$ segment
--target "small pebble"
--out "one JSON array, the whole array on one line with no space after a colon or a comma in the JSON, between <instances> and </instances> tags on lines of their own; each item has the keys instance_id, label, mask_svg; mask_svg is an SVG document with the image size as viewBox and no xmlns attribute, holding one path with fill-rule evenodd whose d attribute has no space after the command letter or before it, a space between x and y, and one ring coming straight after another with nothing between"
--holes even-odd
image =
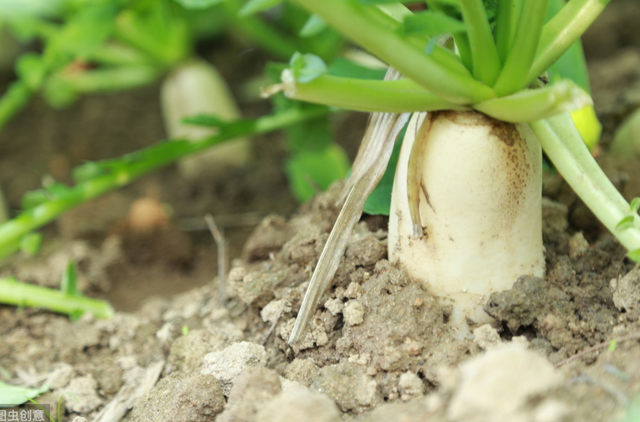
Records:
<instances>
[{"instance_id":1,"label":"small pebble","mask_svg":"<svg viewBox=\"0 0 640 422\"><path fill-rule=\"evenodd\" d=\"M227 398L237 377L248 367L263 367L266 365L267 355L265 348L259 344L247 342L237 342L221 351L207 354L204 358L201 374L212 375L221 382L223 393Z\"/></svg>"},{"instance_id":2,"label":"small pebble","mask_svg":"<svg viewBox=\"0 0 640 422\"><path fill-rule=\"evenodd\" d=\"M422 381L415 373L409 371L402 374L399 379L398 388L401 395L401 399L404 401L423 395L424 391L424 385Z\"/></svg>"},{"instance_id":3,"label":"small pebble","mask_svg":"<svg viewBox=\"0 0 640 422\"><path fill-rule=\"evenodd\" d=\"M582 232L577 232L570 238L569 243L569 255L572 260L584 254L589 248L589 244L585 238Z\"/></svg>"},{"instance_id":4,"label":"small pebble","mask_svg":"<svg viewBox=\"0 0 640 422\"><path fill-rule=\"evenodd\" d=\"M331 312L332 315L337 315L343 311L344 306L343 302L339 299L337 298L327 300L324 304L324 307Z\"/></svg>"},{"instance_id":5,"label":"small pebble","mask_svg":"<svg viewBox=\"0 0 640 422\"><path fill-rule=\"evenodd\" d=\"M344 318L347 325L352 326L361 324L364 320L364 308L360 302L352 300L345 304L343 312Z\"/></svg>"},{"instance_id":6,"label":"small pebble","mask_svg":"<svg viewBox=\"0 0 640 422\"><path fill-rule=\"evenodd\" d=\"M344 294L344 296L350 299L355 299L360 297L364 292L363 288L360 284L355 282L351 282L348 286Z\"/></svg>"}]
</instances>

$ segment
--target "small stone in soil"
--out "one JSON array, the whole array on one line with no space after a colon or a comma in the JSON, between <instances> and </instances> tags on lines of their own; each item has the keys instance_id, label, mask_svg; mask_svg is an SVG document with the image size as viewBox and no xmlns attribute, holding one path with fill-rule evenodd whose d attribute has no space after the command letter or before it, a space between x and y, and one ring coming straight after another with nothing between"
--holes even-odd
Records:
<instances>
[{"instance_id":1,"label":"small stone in soil","mask_svg":"<svg viewBox=\"0 0 640 422\"><path fill-rule=\"evenodd\" d=\"M71 412L84 414L94 410L104 402L97 393L97 381L90 375L79 377L74 379L65 387L63 393L61 390L60 395L64 393L70 393L64 396L64 401L66 409Z\"/></svg>"},{"instance_id":2,"label":"small stone in soil","mask_svg":"<svg viewBox=\"0 0 640 422\"><path fill-rule=\"evenodd\" d=\"M254 421L256 413L270 400L281 392L281 384L279 376L275 371L264 368L247 368L237 379L231 390L228 402L224 411L216 420L216 422L245 422Z\"/></svg>"},{"instance_id":3,"label":"small stone in soil","mask_svg":"<svg viewBox=\"0 0 640 422\"><path fill-rule=\"evenodd\" d=\"M488 350L496 347L500 345L501 343L500 335L495 328L488 324L485 324L473 330L474 339L473 340L481 349Z\"/></svg>"},{"instance_id":4,"label":"small stone in soil","mask_svg":"<svg viewBox=\"0 0 640 422\"><path fill-rule=\"evenodd\" d=\"M576 232L569 240L569 255L571 259L575 259L584 254L589 248L589 243L585 238L582 232Z\"/></svg>"},{"instance_id":5,"label":"small stone in soil","mask_svg":"<svg viewBox=\"0 0 640 422\"><path fill-rule=\"evenodd\" d=\"M344 306L343 302L338 298L331 298L333 299L328 299L324 304L325 309L329 310L330 311L332 315L337 315L341 313L342 313Z\"/></svg>"},{"instance_id":6,"label":"small stone in soil","mask_svg":"<svg viewBox=\"0 0 640 422\"><path fill-rule=\"evenodd\" d=\"M288 365L285 371L285 375L287 379L298 382L306 387L310 386L314 378L318 375L319 369L312 359L306 359L296 358Z\"/></svg>"},{"instance_id":7,"label":"small stone in soil","mask_svg":"<svg viewBox=\"0 0 640 422\"><path fill-rule=\"evenodd\" d=\"M525 416L523 407L531 397L542 394L562 384L562 377L548 360L534 352L524 349L520 346L509 345L488 352L464 363L460 369L460 381L449 406L447 414L450 419L461 422L508 421L521 421L532 420Z\"/></svg>"},{"instance_id":8,"label":"small stone in soil","mask_svg":"<svg viewBox=\"0 0 640 422\"><path fill-rule=\"evenodd\" d=\"M623 309L628 312L640 309L640 268L635 268L620 279L612 279L610 284L613 292L613 300L616 307L621 310Z\"/></svg>"},{"instance_id":9,"label":"small stone in soil","mask_svg":"<svg viewBox=\"0 0 640 422\"><path fill-rule=\"evenodd\" d=\"M398 389L401 395L401 399L404 401L417 397L422 396L424 392L424 385L420 378L416 374L412 372L404 372L400 377L398 385Z\"/></svg>"},{"instance_id":10,"label":"small stone in soil","mask_svg":"<svg viewBox=\"0 0 640 422\"><path fill-rule=\"evenodd\" d=\"M53 390L62 388L66 386L71 380L74 374L74 370L72 366L66 363L58 363L55 368L49 375L45 383Z\"/></svg>"},{"instance_id":11,"label":"small stone in soil","mask_svg":"<svg viewBox=\"0 0 640 422\"><path fill-rule=\"evenodd\" d=\"M213 420L223 409L225 401L220 384L217 380L208 375L193 373L175 372L160 380L144 398L133 407L130 419L133 422L162 422L166 421L179 422L204 422Z\"/></svg>"},{"instance_id":12,"label":"small stone in soil","mask_svg":"<svg viewBox=\"0 0 640 422\"><path fill-rule=\"evenodd\" d=\"M326 394L336 402L344 412L360 413L375 406L379 401L376 381L367 375L364 367L356 363L345 362L334 365L326 366L322 368L312 384L312 388L318 392Z\"/></svg>"},{"instance_id":13,"label":"small stone in soil","mask_svg":"<svg viewBox=\"0 0 640 422\"><path fill-rule=\"evenodd\" d=\"M210 353L204 357L201 373L207 375L212 375L221 382L223 391L225 396L229 396L232 387L236 379L246 368L253 367L265 367L267 359L267 354L264 347L256 343L244 342L237 342L221 351Z\"/></svg>"},{"instance_id":14,"label":"small stone in soil","mask_svg":"<svg viewBox=\"0 0 640 422\"><path fill-rule=\"evenodd\" d=\"M256 422L277 422L290 421L319 422L337 422L341 421L340 414L334 402L325 395L312 392L305 388L293 388L284 391L260 410L256 418Z\"/></svg>"},{"instance_id":15,"label":"small stone in soil","mask_svg":"<svg viewBox=\"0 0 640 422\"><path fill-rule=\"evenodd\" d=\"M265 322L273 324L281 317L282 313L286 311L289 307L286 306L285 300L281 299L279 300L274 300L268 303L260 312L261 319Z\"/></svg>"},{"instance_id":16,"label":"small stone in soil","mask_svg":"<svg viewBox=\"0 0 640 422\"><path fill-rule=\"evenodd\" d=\"M358 325L362 323L364 319L364 308L360 302L352 300L345 304L343 311L344 318L347 325L352 326Z\"/></svg>"},{"instance_id":17,"label":"small stone in soil","mask_svg":"<svg viewBox=\"0 0 640 422\"><path fill-rule=\"evenodd\" d=\"M178 371L193 372L200 368L205 355L215 349L216 344L216 340L214 336L209 330L201 329L190 330L188 335L181 336L172 342L168 360L168 364L169 372Z\"/></svg>"}]
</instances>

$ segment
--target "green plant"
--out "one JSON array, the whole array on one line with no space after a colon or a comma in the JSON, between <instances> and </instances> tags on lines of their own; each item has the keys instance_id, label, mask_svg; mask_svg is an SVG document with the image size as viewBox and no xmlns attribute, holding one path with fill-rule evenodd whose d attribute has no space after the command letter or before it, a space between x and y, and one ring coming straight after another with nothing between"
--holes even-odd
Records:
<instances>
[{"instance_id":1,"label":"green plant","mask_svg":"<svg viewBox=\"0 0 640 422\"><path fill-rule=\"evenodd\" d=\"M628 117L624 121L616 131L613 142L611 146L611 153L616 156L621 157L632 157L640 153L640 109L637 109Z\"/></svg>"},{"instance_id":2,"label":"green plant","mask_svg":"<svg viewBox=\"0 0 640 422\"><path fill-rule=\"evenodd\" d=\"M74 169L75 186L68 186L57 182L42 189L27 193L23 199L23 211L16 217L0 225L0 259L19 250L26 237L32 235L34 231L55 219L67 210L108 192L126 185L142 176L187 156L204 150L222 142L239 137L264 133L283 128L325 115L329 112L326 107L310 107L303 110L294 109L252 120L239 120L226 122L212 116L196 116L187 120L192 124L218 128L217 134L194 142L186 140L171 140L132 153L120 158L87 163Z\"/></svg>"},{"instance_id":3,"label":"green plant","mask_svg":"<svg viewBox=\"0 0 640 422\"><path fill-rule=\"evenodd\" d=\"M77 319L85 313L89 313L98 318L110 319L115 312L108 302L83 296L77 286L77 276L74 263L70 262L67 266L62 276L60 289L56 290L27 283L22 283L12 278L0 279L0 302L20 307L44 308L69 315L73 320Z\"/></svg>"},{"instance_id":4,"label":"green plant","mask_svg":"<svg viewBox=\"0 0 640 422\"><path fill-rule=\"evenodd\" d=\"M5 406L12 407L21 405L43 393L49 391L49 387L44 383L40 388L28 388L7 384L1 381L0 382L0 403Z\"/></svg>"},{"instance_id":5,"label":"green plant","mask_svg":"<svg viewBox=\"0 0 640 422\"><path fill-rule=\"evenodd\" d=\"M282 83L269 89L270 93L282 90L290 98L374 112L345 194L346 203L321 256L289 341L297 342L319 298L332 277L346 242L341 240L357 220L362 204L373 187L359 188L363 179L380 180L392 146L400 129L397 123L401 113L414 112L399 158L391 204L389 243L389 258L406 269L411 277L425 282L454 307L453 325L465 336L468 318L480 323L488 320L481 307L489 293L509 288L521 274L543 275L540 193L542 149L565 179L608 229L630 251L629 257L636 260L640 245L639 215L632 213L633 224L624 230L615 229L629 215L629 203L616 191L591 156L568 112L592 104L587 92L571 80L552 75L550 84L540 78L572 45L606 6L608 0L536 1L426 0L430 10L414 14L400 3L370 0L293 0L397 70L403 75L382 81L340 77L325 74L318 61L307 56L305 65L294 64L282 73Z\"/></svg>"},{"instance_id":6,"label":"green plant","mask_svg":"<svg viewBox=\"0 0 640 422\"><path fill-rule=\"evenodd\" d=\"M52 107L64 107L76 100L80 95L129 89L150 84L162 78L162 106L168 138L195 139L215 134L215 128L197 128L180 123L184 117L200 114L212 114L226 120L240 118L239 110L224 81L213 67L195 55L195 42L203 38L210 38L224 31L246 39L262 48L274 58L287 58L297 50L313 52L326 59L334 58L342 46L342 38L334 31L324 31L318 35L318 23L309 25L309 15L296 7L286 7L278 20L266 20L254 14L263 10L262 6L237 0L213 1L167 0L101 0L96 2L61 0L50 4L29 5L11 2L0 4L0 24L5 23L21 41L37 41L42 44L42 53L29 52L19 57L16 62L17 79L0 99L0 128L35 94L42 94ZM337 177L345 176L348 166L344 152L334 144L330 136L326 117L320 117L314 123L316 133L322 133L323 140L319 143L304 141L305 133L291 129L288 133L293 154L288 171L292 186L299 199L306 200L314 193L316 186L325 187ZM249 158L249 145L247 140L238 139L222 147L185 159L178 164L188 178L207 169L246 164ZM311 175L299 168L311 163L325 171ZM325 170L337 166L341 169L337 176ZM289 108L280 104L278 110Z\"/></svg>"},{"instance_id":7,"label":"green plant","mask_svg":"<svg viewBox=\"0 0 640 422\"><path fill-rule=\"evenodd\" d=\"M80 402L75 395L71 393L64 393L58 398L57 409L57 420L53 418L53 416L49 413L47 413L43 406L33 399L30 398L29 401L33 403L41 409L52 422L62 422L62 400L65 395L70 395L76 402Z\"/></svg>"},{"instance_id":8,"label":"green plant","mask_svg":"<svg viewBox=\"0 0 640 422\"><path fill-rule=\"evenodd\" d=\"M289 175L299 198L304 201L313 195L315 186L325 187L336 178L343 177L348 169L347 155L333 143L329 135L326 107L300 107L290 104L278 104L275 115L255 120L243 120L225 82L213 67L194 54L196 41L226 31L251 41L276 58L288 57L299 49L308 49L328 59L335 57L343 39L334 32L299 39L290 34L301 31L313 36L313 28L304 27L309 15L295 8L287 8L281 20L270 22L252 14L261 11L237 0L215 1L161 0L110 0L88 1L62 0L45 4L0 3L0 24L5 24L21 42L39 42L40 51L25 53L16 59L17 79L0 99L0 128L25 105L31 96L41 94L52 107L65 107L82 95L135 88L162 79L162 103L168 135L172 141L115 159L88 163L74 169L74 186L49 181L42 189L27 193L23 199L22 212L12 220L4 222L4 203L0 201L0 240L0 259L20 249L34 254L42 238L34 231L69 209L128 183L158 168L177 161L186 176L195 176L205 169L221 169L230 164L243 165L249 160L248 136L289 127L289 141L293 154ZM75 309L77 298L6 279L0 283L4 292L0 299L6 303L38 306L42 297L58 302L54 310ZM321 144L299 142L307 134L295 128L308 120L317 128L323 126ZM299 162L307 163L316 160L321 171L309 179L307 169L300 167ZM325 171L335 162L340 162L339 174ZM183 118L198 117L185 123ZM325 149L332 153L322 157Z\"/></svg>"}]
</instances>

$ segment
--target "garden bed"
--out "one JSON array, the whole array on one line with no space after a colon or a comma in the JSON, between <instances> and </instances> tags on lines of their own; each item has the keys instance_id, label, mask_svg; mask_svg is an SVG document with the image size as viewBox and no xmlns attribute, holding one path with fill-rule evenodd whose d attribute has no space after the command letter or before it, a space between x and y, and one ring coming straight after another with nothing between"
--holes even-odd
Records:
<instances>
[{"instance_id":1,"label":"garden bed","mask_svg":"<svg viewBox=\"0 0 640 422\"><path fill-rule=\"evenodd\" d=\"M1 271L26 281L53 286L70 257L78 263L81 287L86 294L109 298L118 311L113 320L98 320L86 315L76 322L43 310L0 307L0 376L34 387L46 381L52 390L37 401L52 404L64 393L74 393L63 398L68 415L106 421L126 412L125 420L227 421L338 420L381 421L470 421L614 421L631 404L640 376L640 272L624 259L625 250L608 234L556 173L546 172L543 205L546 279L520 278L512 290L491 295L485 308L497 321L495 327L477 327L473 337L460 341L447 325L449 311L426 289L386 261L386 218L365 216L352 234L344 258L302 341L292 347L286 343L313 269L339 210L335 205L341 183L296 210L277 165L282 156L277 137L259 139L255 148L264 161L220 178L186 182L172 167L70 212L48 230L45 250L36 257L13 257ZM134 93L88 98L68 112L50 112L35 103L1 133L0 179L12 205L47 171L63 180L78 161L118 155L161 139L160 122L153 97L156 87ZM613 27L640 13L633 1L611 6L585 38L596 110L605 127L598 161L628 200L640 195L640 159L614 160L605 153L616 127L640 102L640 41ZM216 247L200 218L209 211L226 227L233 261L225 282L227 300L222 303L216 275ZM131 207L143 197L162 217L149 230L138 230L132 222ZM361 114L337 121L345 138L360 137L349 130L351 119L363 120ZM139 104L134 122L127 121L127 104ZM109 117L99 110L110 110L123 104L123 115ZM104 136L99 153L86 141ZM31 122L35 112L42 112L38 126ZM172 213L154 204L169 203ZM112 128L108 135L96 127Z\"/></svg>"}]
</instances>

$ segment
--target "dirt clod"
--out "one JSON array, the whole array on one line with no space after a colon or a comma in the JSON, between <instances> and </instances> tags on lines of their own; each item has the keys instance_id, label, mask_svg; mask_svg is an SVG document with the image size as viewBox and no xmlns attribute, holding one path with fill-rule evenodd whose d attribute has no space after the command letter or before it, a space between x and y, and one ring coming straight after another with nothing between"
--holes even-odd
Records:
<instances>
[{"instance_id":1,"label":"dirt clod","mask_svg":"<svg viewBox=\"0 0 640 422\"><path fill-rule=\"evenodd\" d=\"M162 422L166 421L187 422L201 422L210 421L223 410L225 402L220 383L214 378L209 375L181 372L175 372L167 377L161 379L151 391L138 403L134 407L130 418L132 422Z\"/></svg>"},{"instance_id":2,"label":"dirt clod","mask_svg":"<svg viewBox=\"0 0 640 422\"><path fill-rule=\"evenodd\" d=\"M619 309L623 309L628 312L636 311L640 311L640 268L635 268L619 279L612 279L610 284L613 292L613 299L615 306Z\"/></svg>"},{"instance_id":3,"label":"dirt clod","mask_svg":"<svg viewBox=\"0 0 640 422\"><path fill-rule=\"evenodd\" d=\"M267 355L264 347L258 344L247 342L237 342L221 351L210 353L204 357L201 373L207 375L212 375L221 382L222 388L225 396L229 396L232 387L237 378L246 368L253 367L265 367Z\"/></svg>"},{"instance_id":4,"label":"dirt clod","mask_svg":"<svg viewBox=\"0 0 640 422\"><path fill-rule=\"evenodd\" d=\"M518 346L510 346L493 350L466 362L460 369L460 377L459 386L451 401L447 414L453 421L476 422L504 421L525 422L533 420L526 413L524 408L529 399L560 385L562 377L545 358L531 351L526 350Z\"/></svg>"},{"instance_id":5,"label":"dirt clod","mask_svg":"<svg viewBox=\"0 0 640 422\"><path fill-rule=\"evenodd\" d=\"M364 368L360 365L346 362L335 365L327 366L321 369L318 376L313 381L311 387L314 390L326 394L335 401L343 411L348 412L361 413L375 406L380 399L376 381L371 377L367 375Z\"/></svg>"},{"instance_id":6,"label":"dirt clod","mask_svg":"<svg viewBox=\"0 0 640 422\"><path fill-rule=\"evenodd\" d=\"M296 388L285 390L277 396L259 411L256 417L255 422L262 422L301 421L310 422L336 422L341 421L339 412L334 402L325 395L314 393L304 388Z\"/></svg>"},{"instance_id":7,"label":"dirt clod","mask_svg":"<svg viewBox=\"0 0 640 422\"><path fill-rule=\"evenodd\" d=\"M96 381L91 375L87 375L73 379L69 383L65 388L64 392L69 394L65 395L63 399L67 410L76 413L87 413L95 409L103 403L97 391L98 385Z\"/></svg>"},{"instance_id":8,"label":"dirt clod","mask_svg":"<svg viewBox=\"0 0 640 422\"><path fill-rule=\"evenodd\" d=\"M279 377L274 371L265 368L255 367L245 369L237 379L231 391L228 402L223 413L215 420L218 422L251 422L255 421L257 412L269 401L281 392L281 383Z\"/></svg>"}]
</instances>

